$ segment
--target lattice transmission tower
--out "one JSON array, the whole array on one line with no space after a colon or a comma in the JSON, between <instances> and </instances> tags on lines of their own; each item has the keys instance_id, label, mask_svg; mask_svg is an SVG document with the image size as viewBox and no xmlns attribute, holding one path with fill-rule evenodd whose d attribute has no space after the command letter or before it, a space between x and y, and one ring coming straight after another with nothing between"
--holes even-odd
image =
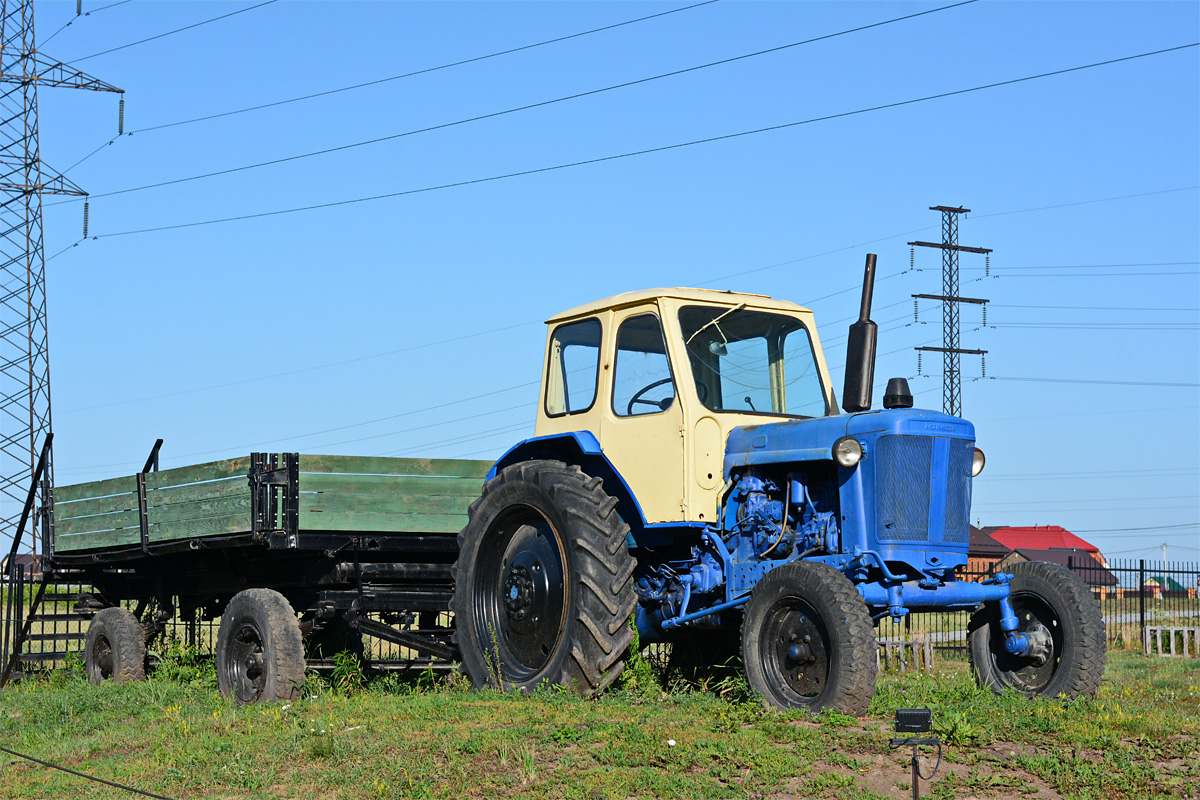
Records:
<instances>
[{"instance_id":1,"label":"lattice transmission tower","mask_svg":"<svg viewBox=\"0 0 1200 800\"><path fill-rule=\"evenodd\" d=\"M946 414L961 416L961 380L960 355L967 354L985 356L988 351L960 348L960 320L959 307L960 303L987 304L986 299L959 297L959 252L990 254L991 249L958 245L958 215L971 212L969 208L938 206L929 208L942 213L942 243L934 243L919 241L909 242L910 247L921 246L941 249L943 258L943 295L916 294L912 297L942 301L943 314L943 347L915 347L919 354L924 351L941 352L943 356L943 409Z\"/></svg>"},{"instance_id":2,"label":"lattice transmission tower","mask_svg":"<svg viewBox=\"0 0 1200 800\"><path fill-rule=\"evenodd\" d=\"M40 86L64 87L123 93L120 89L38 53L35 40L33 0L0 0L0 235L0 540L14 537L43 441L52 429L42 213L42 194L86 196L86 192L42 162L39 148L37 92ZM29 538L36 553L36 537Z\"/></svg>"}]
</instances>

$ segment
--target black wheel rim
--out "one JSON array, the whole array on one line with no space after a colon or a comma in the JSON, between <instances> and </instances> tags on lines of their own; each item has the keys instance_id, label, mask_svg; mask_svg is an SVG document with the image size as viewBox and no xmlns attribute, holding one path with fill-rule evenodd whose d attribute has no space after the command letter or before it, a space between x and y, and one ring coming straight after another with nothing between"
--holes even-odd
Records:
<instances>
[{"instance_id":1,"label":"black wheel rim","mask_svg":"<svg viewBox=\"0 0 1200 800\"><path fill-rule=\"evenodd\" d=\"M105 634L98 634L94 639L89 652L90 676L94 683L112 678L114 671L114 656L111 644Z\"/></svg>"},{"instance_id":2,"label":"black wheel rim","mask_svg":"<svg viewBox=\"0 0 1200 800\"><path fill-rule=\"evenodd\" d=\"M257 625L251 619L240 622L230 641L225 653L224 669L230 677L237 700L243 703L251 703L256 701L262 696L265 686L266 675L265 658L265 639Z\"/></svg>"},{"instance_id":3,"label":"black wheel rim","mask_svg":"<svg viewBox=\"0 0 1200 800\"><path fill-rule=\"evenodd\" d=\"M767 614L760 642L762 661L768 679L775 687L779 699L789 706L816 704L828 685L831 655L824 626L811 606L799 598L784 598Z\"/></svg>"},{"instance_id":4,"label":"black wheel rim","mask_svg":"<svg viewBox=\"0 0 1200 800\"><path fill-rule=\"evenodd\" d=\"M480 563L475 573L473 590L476 634L488 659L493 679L507 681L526 681L539 673L551 659L561 640L567 616L566 563L560 535L551 522L535 508L520 506L509 509L494 521L480 543Z\"/></svg>"},{"instance_id":5,"label":"black wheel rim","mask_svg":"<svg viewBox=\"0 0 1200 800\"><path fill-rule=\"evenodd\" d=\"M1039 666L1031 656L1018 656L1008 653L1004 646L1006 636L996 622L993 633L992 659L997 672L1005 684L1026 694L1041 694L1055 677L1063 652L1063 628L1058 615L1050 604L1039 596L1030 594L1014 594L1012 599L1020 633L1029 634L1045 631L1049 633L1052 644L1049 658Z\"/></svg>"}]
</instances>

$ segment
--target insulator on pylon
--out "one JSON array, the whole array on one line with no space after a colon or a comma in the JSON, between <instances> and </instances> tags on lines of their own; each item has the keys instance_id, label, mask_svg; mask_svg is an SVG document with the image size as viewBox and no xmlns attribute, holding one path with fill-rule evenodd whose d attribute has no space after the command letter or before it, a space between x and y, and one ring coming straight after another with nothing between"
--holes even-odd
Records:
<instances>
[{"instance_id":1,"label":"insulator on pylon","mask_svg":"<svg viewBox=\"0 0 1200 800\"><path fill-rule=\"evenodd\" d=\"M123 135L124 119L125 103L123 95L121 95L119 103L119 130L118 135Z\"/></svg>"},{"instance_id":2,"label":"insulator on pylon","mask_svg":"<svg viewBox=\"0 0 1200 800\"><path fill-rule=\"evenodd\" d=\"M918 317L919 309L919 300L914 297L914 322L919 321Z\"/></svg>"},{"instance_id":3,"label":"insulator on pylon","mask_svg":"<svg viewBox=\"0 0 1200 800\"><path fill-rule=\"evenodd\" d=\"M915 269L915 247L910 246L910 270Z\"/></svg>"},{"instance_id":4,"label":"insulator on pylon","mask_svg":"<svg viewBox=\"0 0 1200 800\"><path fill-rule=\"evenodd\" d=\"M82 0L77 0L77 9L76 14L77 16L81 15L82 11Z\"/></svg>"},{"instance_id":5,"label":"insulator on pylon","mask_svg":"<svg viewBox=\"0 0 1200 800\"><path fill-rule=\"evenodd\" d=\"M986 355L981 355L981 377L986 377Z\"/></svg>"},{"instance_id":6,"label":"insulator on pylon","mask_svg":"<svg viewBox=\"0 0 1200 800\"><path fill-rule=\"evenodd\" d=\"M985 277L990 276L990 254L985 254Z\"/></svg>"},{"instance_id":7,"label":"insulator on pylon","mask_svg":"<svg viewBox=\"0 0 1200 800\"><path fill-rule=\"evenodd\" d=\"M89 201L85 200L83 215L83 237L85 240L88 236L89 218Z\"/></svg>"},{"instance_id":8,"label":"insulator on pylon","mask_svg":"<svg viewBox=\"0 0 1200 800\"><path fill-rule=\"evenodd\" d=\"M918 351L918 356L917 371L918 375L922 375L922 355L921 351Z\"/></svg>"},{"instance_id":9,"label":"insulator on pylon","mask_svg":"<svg viewBox=\"0 0 1200 800\"><path fill-rule=\"evenodd\" d=\"M986 304L982 304L982 324L985 328L987 325L986 310L987 308Z\"/></svg>"}]
</instances>

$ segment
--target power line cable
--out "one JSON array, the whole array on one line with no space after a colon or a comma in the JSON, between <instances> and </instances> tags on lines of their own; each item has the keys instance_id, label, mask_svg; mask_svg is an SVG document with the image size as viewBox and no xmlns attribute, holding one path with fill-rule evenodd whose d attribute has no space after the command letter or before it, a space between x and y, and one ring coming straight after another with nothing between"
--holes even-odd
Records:
<instances>
[{"instance_id":1,"label":"power line cable","mask_svg":"<svg viewBox=\"0 0 1200 800\"><path fill-rule=\"evenodd\" d=\"M993 376L989 375L984 380L1014 381L1027 382L1075 384L1135 386L1181 388L1200 388L1200 383L1188 383L1137 381L1104 380L1082 379L1052 378L1001 376Z\"/></svg>"},{"instance_id":2,"label":"power line cable","mask_svg":"<svg viewBox=\"0 0 1200 800\"><path fill-rule=\"evenodd\" d=\"M1126 266L1193 266L1200 263L1200 261L1154 261L1149 264L1046 264L1005 266L1004 272L1011 270L1081 270L1114 269ZM982 272L991 267L975 266L964 266L961 272ZM1098 204L1100 200L1096 200Z\"/></svg>"},{"instance_id":3,"label":"power line cable","mask_svg":"<svg viewBox=\"0 0 1200 800\"><path fill-rule=\"evenodd\" d=\"M38 43L39 50L60 34L64 30L75 22L80 16L87 17L105 10L131 2L131 0L119 0L119 2L115 2L105 6L85 12L81 15L73 15L63 25L47 38Z\"/></svg>"},{"instance_id":4,"label":"power line cable","mask_svg":"<svg viewBox=\"0 0 1200 800\"><path fill-rule=\"evenodd\" d=\"M437 66L312 94L200 117L152 126L130 131L126 135L132 135L259 110L362 88L473 63L618 28L693 9L719 2L719 0L707 0L699 3L556 38ZM64 174L69 172L117 140L119 136L108 140L69 167ZM71 198L65 201L54 202L46 205L59 205L65 202L78 202L80 198Z\"/></svg>"},{"instance_id":5,"label":"power line cable","mask_svg":"<svg viewBox=\"0 0 1200 800\"><path fill-rule=\"evenodd\" d=\"M1120 199L1126 199L1199 189L1200 185L1194 185L1175 189L1159 190L1155 191L1082 201L1022 209L974 215L974 219L978 219L1015 214L1063 208Z\"/></svg>"},{"instance_id":6,"label":"power line cable","mask_svg":"<svg viewBox=\"0 0 1200 800\"><path fill-rule=\"evenodd\" d=\"M1155 526L1147 526L1123 528L1095 529L1086 529L1075 531L1077 533L1123 532L1130 532L1187 528L1200 528L1200 522L1185 523Z\"/></svg>"},{"instance_id":7,"label":"power line cable","mask_svg":"<svg viewBox=\"0 0 1200 800\"><path fill-rule=\"evenodd\" d=\"M34 763L71 774L92 781L159 800L174 800L166 796L142 790L126 785L104 779L50 762L0 746L0 751L4 752L16 757L30 761Z\"/></svg>"},{"instance_id":8,"label":"power line cable","mask_svg":"<svg viewBox=\"0 0 1200 800\"><path fill-rule=\"evenodd\" d=\"M169 128L255 111L327 96L426 74L533 49L631 25L713 4L719 0L707 0L691 5L538 42L397 75L292 98L199 117L151 126L131 131L130 135Z\"/></svg>"},{"instance_id":9,"label":"power line cable","mask_svg":"<svg viewBox=\"0 0 1200 800\"><path fill-rule=\"evenodd\" d=\"M159 39L250 11L273 3L278 0L265 0L264 2L192 24L143 39L78 58L70 59L71 63L76 63Z\"/></svg>"},{"instance_id":10,"label":"power line cable","mask_svg":"<svg viewBox=\"0 0 1200 800\"><path fill-rule=\"evenodd\" d=\"M979 0L965 0L960 3L920 12L783 45L621 83L498 111L329 148L176 179L91 195L93 199L135 192L231 174L339 152L407 137L508 115L630 87L765 55L870 29L974 3Z\"/></svg>"},{"instance_id":11,"label":"power line cable","mask_svg":"<svg viewBox=\"0 0 1200 800\"><path fill-rule=\"evenodd\" d=\"M97 235L97 239L165 231L262 218L350 205L504 180L652 154L797 127L803 125L843 118L1001 87L1164 54L1200 46L1200 42L1183 45L988 84L869 107L760 128L612 155L484 177L370 196L270 211Z\"/></svg>"},{"instance_id":12,"label":"power line cable","mask_svg":"<svg viewBox=\"0 0 1200 800\"><path fill-rule=\"evenodd\" d=\"M243 385L323 369L379 358L498 333L530 325L537 322L524 322L493 329L410 346L333 362L315 365L257 377L156 395L90 406L65 409L65 413L98 409L138 402L168 398L197 392Z\"/></svg>"}]
</instances>

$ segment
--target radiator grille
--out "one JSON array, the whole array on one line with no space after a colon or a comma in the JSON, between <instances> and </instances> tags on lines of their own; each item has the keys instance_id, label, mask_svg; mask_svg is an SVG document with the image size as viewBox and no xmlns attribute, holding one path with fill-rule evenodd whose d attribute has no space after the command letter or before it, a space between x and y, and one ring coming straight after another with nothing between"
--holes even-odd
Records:
<instances>
[{"instance_id":1,"label":"radiator grille","mask_svg":"<svg viewBox=\"0 0 1200 800\"><path fill-rule=\"evenodd\" d=\"M925 541L928 537L930 494L930 477L933 439L929 437L897 435L890 435L879 438L876 479L879 539L901 541Z\"/></svg>"},{"instance_id":2,"label":"radiator grille","mask_svg":"<svg viewBox=\"0 0 1200 800\"><path fill-rule=\"evenodd\" d=\"M971 472L974 450L973 441L953 438L950 443L948 470L947 501L945 512L943 541L960 544L969 542L969 519L972 483Z\"/></svg>"}]
</instances>

